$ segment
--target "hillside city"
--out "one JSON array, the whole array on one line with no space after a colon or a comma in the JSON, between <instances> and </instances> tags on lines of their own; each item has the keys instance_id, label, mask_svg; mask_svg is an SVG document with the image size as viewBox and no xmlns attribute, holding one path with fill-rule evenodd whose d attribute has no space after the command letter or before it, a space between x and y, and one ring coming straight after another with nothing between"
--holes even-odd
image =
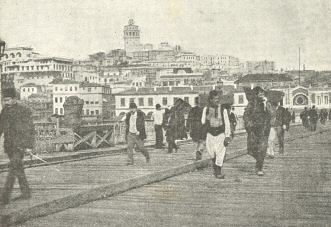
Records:
<instances>
[{"instance_id":1,"label":"hillside city","mask_svg":"<svg viewBox=\"0 0 331 227\"><path fill-rule=\"evenodd\" d=\"M247 103L242 87L259 85L267 89L282 90L285 94L283 101L283 106L300 111L306 106L316 105L320 109L329 108L331 90L328 85L331 81L331 71L324 71L306 70L304 64L297 70L284 70L273 61L269 60L259 61L241 61L238 57L219 54L215 55L200 55L185 49L179 45L173 45L167 42L162 42L156 47L149 43L141 43L140 28L131 18L123 28L123 36L124 48L90 54L86 60L80 60L51 56L45 56L39 53L31 47L7 47L1 60L2 70L2 87L14 86L20 95L21 102L25 103L34 110L34 117L36 121L41 121L53 115L65 115L63 106L68 96L76 96L84 100L82 118L87 121L96 121L115 120L127 112L130 102L136 102L139 108L143 110L149 117L158 103L165 109L172 105L177 98L181 98L193 106L195 98L202 94L205 94L216 87L221 87L226 94L233 94L235 111L240 117Z\"/></svg>"}]
</instances>

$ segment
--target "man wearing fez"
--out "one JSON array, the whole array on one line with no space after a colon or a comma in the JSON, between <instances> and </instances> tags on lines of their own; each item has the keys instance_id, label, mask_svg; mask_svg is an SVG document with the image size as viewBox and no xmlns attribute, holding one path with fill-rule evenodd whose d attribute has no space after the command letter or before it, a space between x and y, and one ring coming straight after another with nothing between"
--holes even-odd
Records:
<instances>
[{"instance_id":1,"label":"man wearing fez","mask_svg":"<svg viewBox=\"0 0 331 227\"><path fill-rule=\"evenodd\" d=\"M245 110L243 118L244 118L245 127L247 134L247 146L248 154L252 156L256 160L256 164L255 169L258 176L264 176L263 165L267 149L269 132L270 132L270 114L267 108L267 100L265 96L265 91L260 87L256 87L252 90L249 88L244 88L247 100L249 102Z\"/></svg>"},{"instance_id":2,"label":"man wearing fez","mask_svg":"<svg viewBox=\"0 0 331 227\"><path fill-rule=\"evenodd\" d=\"M22 193L19 199L27 199L31 197L31 193L28 184L24 170L23 159L25 152L30 152L34 145L34 128L31 111L27 108L17 103L15 88L8 88L3 90L4 103L4 107L0 115L0 136L4 133L4 152L8 155L9 161L9 171L0 200L1 204L8 204L14 184L16 176Z\"/></svg>"},{"instance_id":3,"label":"man wearing fez","mask_svg":"<svg viewBox=\"0 0 331 227\"><path fill-rule=\"evenodd\" d=\"M231 140L230 137L230 124L228 116L228 112L226 108L220 102L219 92L213 90L209 93L208 102L208 106L203 109L202 117L201 122L206 128L207 133L206 140L206 148L208 152L212 159L213 168L214 172L214 176L219 179L224 179L225 176L222 172L223 161L224 161L226 149Z\"/></svg>"},{"instance_id":4,"label":"man wearing fez","mask_svg":"<svg viewBox=\"0 0 331 227\"><path fill-rule=\"evenodd\" d=\"M127 145L128 155L128 160L127 165L133 165L134 162L133 157L133 150L135 145L137 145L138 150L145 156L147 164L150 160L149 152L145 149L144 144L144 139L146 139L145 123L144 114L141 110L138 110L136 104L134 103L130 103L129 107L130 111L127 113L125 122L126 124L126 136L128 147Z\"/></svg>"}]
</instances>

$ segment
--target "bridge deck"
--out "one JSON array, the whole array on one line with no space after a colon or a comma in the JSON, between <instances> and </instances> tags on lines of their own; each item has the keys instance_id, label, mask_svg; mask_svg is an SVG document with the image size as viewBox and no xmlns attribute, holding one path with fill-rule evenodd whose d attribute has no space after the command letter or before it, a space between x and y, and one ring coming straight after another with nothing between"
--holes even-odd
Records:
<instances>
[{"instance_id":1,"label":"bridge deck","mask_svg":"<svg viewBox=\"0 0 331 227\"><path fill-rule=\"evenodd\" d=\"M217 180L212 177L210 168L183 175L127 192L120 195L91 203L42 218L29 221L24 226L60 226L112 226L116 225L125 226L189 226L234 225L257 226L273 225L282 226L308 224L306 225L321 225L331 221L330 217L331 203L331 188L330 175L331 169L329 135L326 133L293 141L286 146L287 154L272 160L267 160L265 168L267 174L263 177L257 177L253 171L253 159L247 156L231 160L225 164L227 179L223 180ZM140 154L136 155L137 165L125 167L125 156L121 155L98 158L52 166L27 169L27 173L33 190L33 199L29 201L17 201L7 207L5 213L28 207L73 193L106 184L153 172L181 164L192 162L194 156L192 144L186 144L177 154L169 155L161 151L151 151L154 158L151 165L147 166ZM245 136L239 136L232 144L228 152L234 152L239 149L245 147ZM298 127L291 129L291 137L310 133ZM0 181L3 186L3 177Z\"/></svg>"}]
</instances>

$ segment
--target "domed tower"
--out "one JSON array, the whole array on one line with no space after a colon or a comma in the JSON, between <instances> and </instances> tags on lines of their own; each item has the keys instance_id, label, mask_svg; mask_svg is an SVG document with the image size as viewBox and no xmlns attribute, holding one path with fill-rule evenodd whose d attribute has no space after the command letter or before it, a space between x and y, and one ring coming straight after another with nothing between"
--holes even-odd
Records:
<instances>
[{"instance_id":1,"label":"domed tower","mask_svg":"<svg viewBox=\"0 0 331 227\"><path fill-rule=\"evenodd\" d=\"M127 55L132 56L132 52L140 50L142 45L140 43L140 31L139 26L135 25L133 19L129 19L128 25L124 26L124 32L123 30L124 36L123 35L124 41L124 48L126 51Z\"/></svg>"}]
</instances>

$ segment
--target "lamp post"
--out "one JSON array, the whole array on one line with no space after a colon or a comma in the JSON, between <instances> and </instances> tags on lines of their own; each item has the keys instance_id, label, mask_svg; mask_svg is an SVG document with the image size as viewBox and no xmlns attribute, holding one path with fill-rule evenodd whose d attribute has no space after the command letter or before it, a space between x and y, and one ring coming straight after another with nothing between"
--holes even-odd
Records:
<instances>
[{"instance_id":1,"label":"lamp post","mask_svg":"<svg viewBox=\"0 0 331 227\"><path fill-rule=\"evenodd\" d=\"M3 88L2 81L2 56L3 56L6 44L5 41L4 41L0 39L0 112L2 109L2 86Z\"/></svg>"}]
</instances>

